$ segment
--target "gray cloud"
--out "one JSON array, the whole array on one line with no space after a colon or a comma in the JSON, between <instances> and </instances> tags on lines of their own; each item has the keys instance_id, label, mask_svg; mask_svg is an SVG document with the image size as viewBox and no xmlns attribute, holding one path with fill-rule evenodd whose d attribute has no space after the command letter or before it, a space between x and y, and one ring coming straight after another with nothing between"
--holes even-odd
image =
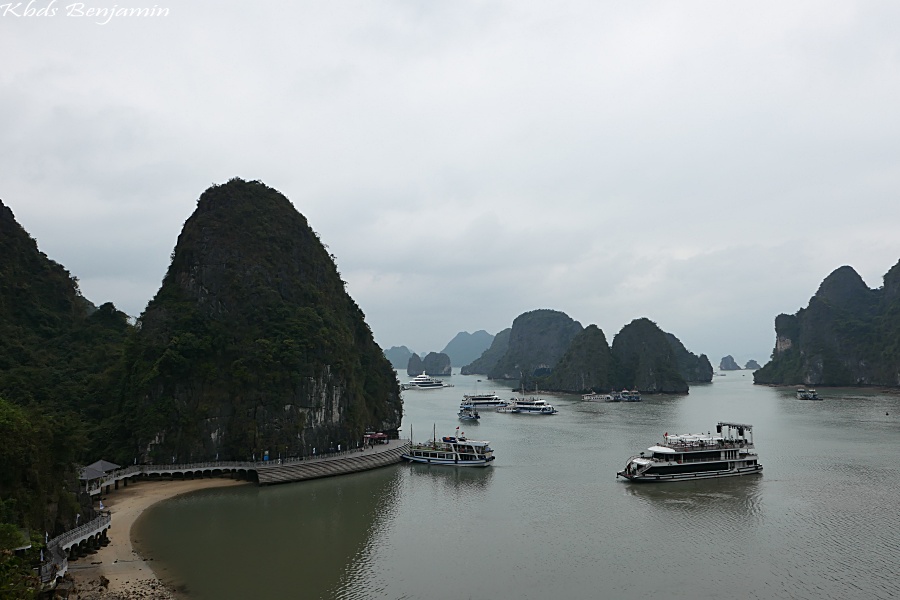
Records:
<instances>
[{"instance_id":1,"label":"gray cloud","mask_svg":"<svg viewBox=\"0 0 900 600\"><path fill-rule=\"evenodd\" d=\"M780 312L796 312L831 270L849 263L874 287L900 256L900 241L894 233L900 214L900 132L897 24L900 8L888 2L694 3L498 2L273 2L258 4L200 1L173 4L165 19L115 19L105 26L60 15L46 20L0 17L0 50L8 59L0 73L0 195L47 254L77 274L87 297L139 314L158 287L181 226L204 188L236 176L261 180L287 194L333 252L343 276L382 346L405 344L418 351L438 350L460 330L497 332L526 310L551 307L603 328L609 339L630 319L647 315L696 352L765 360L774 344L773 319Z\"/></svg>"}]
</instances>

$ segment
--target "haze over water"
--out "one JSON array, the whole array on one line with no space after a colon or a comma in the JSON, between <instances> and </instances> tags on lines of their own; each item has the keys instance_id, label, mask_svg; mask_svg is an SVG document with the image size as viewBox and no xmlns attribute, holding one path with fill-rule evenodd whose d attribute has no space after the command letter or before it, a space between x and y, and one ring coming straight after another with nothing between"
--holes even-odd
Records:
<instances>
[{"instance_id":1,"label":"haze over water","mask_svg":"<svg viewBox=\"0 0 900 600\"><path fill-rule=\"evenodd\" d=\"M555 416L500 414L485 409L478 424L458 422L456 412L463 393L496 391L503 398L512 392L479 377L452 375L453 388L404 391L404 433L421 442L431 437L433 423L439 435L450 435L458 425L468 437L491 440L497 459L488 469L455 469L403 464L356 475L262 488L250 486L200 492L161 503L146 512L135 530L136 540L162 577L184 587L191 598L517 598L754 598L829 599L898 597L895 573L900 572L900 523L896 490L900 477L900 395L877 390L819 389L822 402L796 400L793 389L753 386L749 370L714 377L713 384L692 386L689 396L646 396L641 403L584 403L576 396L543 396L561 411ZM709 432L719 420L751 423L764 474L716 480L653 485L630 484L615 478L627 459L660 439L664 433Z\"/></svg>"}]
</instances>

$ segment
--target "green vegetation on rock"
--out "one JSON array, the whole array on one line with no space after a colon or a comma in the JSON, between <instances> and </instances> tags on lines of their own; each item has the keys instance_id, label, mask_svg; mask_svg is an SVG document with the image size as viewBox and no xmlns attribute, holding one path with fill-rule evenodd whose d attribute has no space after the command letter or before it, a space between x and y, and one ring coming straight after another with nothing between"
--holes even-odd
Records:
<instances>
[{"instance_id":1,"label":"green vegetation on rock","mask_svg":"<svg viewBox=\"0 0 900 600\"><path fill-rule=\"evenodd\" d=\"M215 457L243 459L264 453L295 455L341 443L346 447L358 441L366 429L392 430L399 427L402 409L396 374L375 341L360 309L346 292L332 257L301 215L283 195L259 182L235 179L205 191L180 235L162 286L143 314L126 350L126 372L119 415L123 427L111 450L119 459L199 461Z\"/></svg>"},{"instance_id":2,"label":"green vegetation on rock","mask_svg":"<svg viewBox=\"0 0 900 600\"><path fill-rule=\"evenodd\" d=\"M11 210L0 201L0 498L4 503L0 523L42 532L60 532L73 525L80 510L76 463L92 462L103 434L99 422L109 409L109 389L116 386L125 339L130 329L125 315L108 303L97 309L80 295L75 277L40 251L35 240L17 223Z\"/></svg>"},{"instance_id":3,"label":"green vegetation on rock","mask_svg":"<svg viewBox=\"0 0 900 600\"><path fill-rule=\"evenodd\" d=\"M642 392L679 393L687 393L689 388L687 383L679 371L677 358L664 332L654 323L648 319L642 318L633 321L624 327L614 338L611 351L615 365L614 386L618 388L635 388Z\"/></svg>"},{"instance_id":4,"label":"green vegetation on rock","mask_svg":"<svg viewBox=\"0 0 900 600\"><path fill-rule=\"evenodd\" d=\"M581 393L592 391L608 391L612 389L613 371L613 363L610 348L603 332L595 325L591 324L576 336L565 353L547 377L541 380L540 387L548 390Z\"/></svg>"}]
</instances>

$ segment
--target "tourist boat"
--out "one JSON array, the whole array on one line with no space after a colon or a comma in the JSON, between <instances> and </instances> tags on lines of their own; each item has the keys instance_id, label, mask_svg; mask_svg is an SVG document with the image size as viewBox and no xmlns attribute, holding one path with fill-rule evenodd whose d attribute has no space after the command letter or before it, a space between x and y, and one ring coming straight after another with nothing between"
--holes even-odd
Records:
<instances>
[{"instance_id":1,"label":"tourist boat","mask_svg":"<svg viewBox=\"0 0 900 600\"><path fill-rule=\"evenodd\" d=\"M404 453L401 457L411 462L462 467L488 467L495 458L489 441L468 440L457 428L457 435L444 437L439 440L435 438L424 444L412 444L408 452Z\"/></svg>"},{"instance_id":2,"label":"tourist boat","mask_svg":"<svg viewBox=\"0 0 900 600\"><path fill-rule=\"evenodd\" d=\"M458 416L460 420L476 420L480 419L480 415L477 410L473 405L465 403L461 403L459 411Z\"/></svg>"},{"instance_id":3,"label":"tourist boat","mask_svg":"<svg viewBox=\"0 0 900 600\"><path fill-rule=\"evenodd\" d=\"M494 393L486 394L479 394L466 395L463 396L463 404L468 404L474 406L475 408L488 407L497 407L504 406L508 403L495 394Z\"/></svg>"},{"instance_id":4,"label":"tourist boat","mask_svg":"<svg viewBox=\"0 0 900 600\"><path fill-rule=\"evenodd\" d=\"M641 396L638 390L623 390L617 393L619 400L616 401L629 402L637 402L641 401Z\"/></svg>"},{"instance_id":5,"label":"tourist boat","mask_svg":"<svg viewBox=\"0 0 900 600\"><path fill-rule=\"evenodd\" d=\"M797 393L796 394L798 399L807 400L820 400L817 393L815 389L807 389L802 387L797 389Z\"/></svg>"},{"instance_id":6,"label":"tourist boat","mask_svg":"<svg viewBox=\"0 0 900 600\"><path fill-rule=\"evenodd\" d=\"M601 401L606 402L613 402L613 395L609 394L596 393L592 391L590 393L582 395L582 401L597 402Z\"/></svg>"},{"instance_id":7,"label":"tourist boat","mask_svg":"<svg viewBox=\"0 0 900 600\"><path fill-rule=\"evenodd\" d=\"M709 433L673 435L666 433L663 442L652 446L638 456L629 457L624 469L616 474L632 482L668 482L732 476L760 473L763 467L759 464L752 437L752 426L738 423L718 422L715 435Z\"/></svg>"},{"instance_id":8,"label":"tourist boat","mask_svg":"<svg viewBox=\"0 0 900 600\"><path fill-rule=\"evenodd\" d=\"M429 376L424 371L423 373L415 377L407 383L402 385L402 389L432 389L445 387L446 385L442 380Z\"/></svg>"},{"instance_id":9,"label":"tourist boat","mask_svg":"<svg viewBox=\"0 0 900 600\"><path fill-rule=\"evenodd\" d=\"M506 407L498 408L498 412L506 412L523 414L542 415L550 415L559 413L557 409L542 399L518 399L512 398Z\"/></svg>"}]
</instances>

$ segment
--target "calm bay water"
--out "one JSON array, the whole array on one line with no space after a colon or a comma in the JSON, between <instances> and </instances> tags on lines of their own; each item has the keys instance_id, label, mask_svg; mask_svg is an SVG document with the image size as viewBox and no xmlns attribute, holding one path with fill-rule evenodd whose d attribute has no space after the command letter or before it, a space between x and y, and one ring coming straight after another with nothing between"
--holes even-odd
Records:
<instances>
[{"instance_id":1,"label":"calm bay water","mask_svg":"<svg viewBox=\"0 0 900 600\"><path fill-rule=\"evenodd\" d=\"M494 598L782 598L799 599L898 598L900 563L900 395L876 390L819 389L822 402L796 400L793 390L753 386L750 372L738 371L715 377L713 384L692 386L690 395L647 397L640 403L585 403L575 396L542 395L561 411L555 416L502 415L485 409L478 424L459 423L455 414L463 393L496 391L503 398L512 394L493 382L459 374L447 379L456 387L404 392L404 434L424 442L435 424L438 435L450 435L459 424L469 438L490 439L498 460L488 469L456 469L404 464L350 476L262 488L250 486L198 492L155 505L138 521L135 537L160 574L198 599L263 598L389 599ZM615 478L627 459L668 433L710 431L719 420L752 423L763 475L657 485L630 484Z\"/></svg>"}]
</instances>

